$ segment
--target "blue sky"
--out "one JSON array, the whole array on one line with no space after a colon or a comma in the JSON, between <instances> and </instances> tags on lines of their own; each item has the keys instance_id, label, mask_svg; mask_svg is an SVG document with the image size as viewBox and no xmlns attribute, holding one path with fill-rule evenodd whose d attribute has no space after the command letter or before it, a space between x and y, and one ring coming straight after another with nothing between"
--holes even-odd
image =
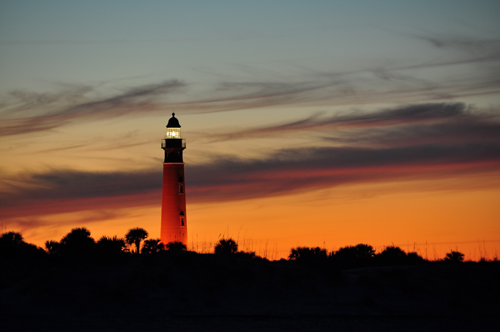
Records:
<instances>
[{"instance_id":1,"label":"blue sky","mask_svg":"<svg viewBox=\"0 0 500 332\"><path fill-rule=\"evenodd\" d=\"M50 84L103 82L131 78L136 82L156 81L167 77L208 83L227 78L240 79L271 79L299 75L301 71L340 72L371 68L375 66L404 66L438 60L451 55L429 45L423 38L477 40L494 40L498 34L497 14L500 6L496 1L320 1L275 1L269 2L251 1L188 1L184 2L166 1L3 1L1 5L0 41L2 45L0 68L2 78L1 91L31 87L39 91L50 89Z\"/></svg>"}]
</instances>

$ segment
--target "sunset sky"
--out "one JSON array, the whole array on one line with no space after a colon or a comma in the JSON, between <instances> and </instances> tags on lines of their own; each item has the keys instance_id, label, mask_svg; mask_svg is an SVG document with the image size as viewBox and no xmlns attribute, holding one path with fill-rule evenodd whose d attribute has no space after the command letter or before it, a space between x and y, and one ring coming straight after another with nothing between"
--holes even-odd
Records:
<instances>
[{"instance_id":1,"label":"sunset sky","mask_svg":"<svg viewBox=\"0 0 500 332\"><path fill-rule=\"evenodd\" d=\"M189 247L199 252L209 252L220 237L234 237L241 249L274 259L286 257L294 246L319 246L331 250L360 243L372 244L378 251L393 244L429 259L439 259L452 249L462 251L468 259L500 257L500 1L190 1L1 1L0 9L0 230L21 232L26 241L42 246L46 240L59 240L74 227L87 227L94 237L124 235L131 227L143 227L153 239L160 236L160 213L163 151L159 145L172 112L177 113L188 148L184 151Z\"/></svg>"}]
</instances>

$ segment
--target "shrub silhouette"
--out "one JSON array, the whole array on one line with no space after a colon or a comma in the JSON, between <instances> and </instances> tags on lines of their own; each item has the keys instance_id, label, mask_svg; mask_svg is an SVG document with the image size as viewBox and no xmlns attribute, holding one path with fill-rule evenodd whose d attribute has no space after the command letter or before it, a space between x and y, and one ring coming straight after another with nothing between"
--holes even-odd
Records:
<instances>
[{"instance_id":1,"label":"shrub silhouette","mask_svg":"<svg viewBox=\"0 0 500 332\"><path fill-rule=\"evenodd\" d=\"M123 253L123 250L126 246L124 239L118 238L117 237L117 236L112 237L102 236L98 241L96 244L96 252L102 255L117 255Z\"/></svg>"},{"instance_id":2,"label":"shrub silhouette","mask_svg":"<svg viewBox=\"0 0 500 332\"><path fill-rule=\"evenodd\" d=\"M355 246L349 246L343 247L334 253L330 254L330 259L335 263L341 266L346 267L358 267L365 266L369 265L375 255L375 252L372 246L365 244L359 244Z\"/></svg>"},{"instance_id":3,"label":"shrub silhouette","mask_svg":"<svg viewBox=\"0 0 500 332\"><path fill-rule=\"evenodd\" d=\"M140 252L140 247L141 241L147 238L149 233L145 230L141 228L134 228L129 230L125 236L126 242L130 245L135 245L136 249L136 253L139 254Z\"/></svg>"},{"instance_id":4,"label":"shrub silhouette","mask_svg":"<svg viewBox=\"0 0 500 332\"><path fill-rule=\"evenodd\" d=\"M318 262L325 262L327 258L326 250L319 247L314 248L304 247L299 247L295 248L292 248L289 256L289 260L293 260L299 262L307 263Z\"/></svg>"},{"instance_id":5,"label":"shrub silhouette","mask_svg":"<svg viewBox=\"0 0 500 332\"><path fill-rule=\"evenodd\" d=\"M1 257L13 260L23 260L41 257L45 252L44 250L32 244L26 243L23 238L22 234L15 232L8 232L3 234L0 238L0 257Z\"/></svg>"},{"instance_id":6,"label":"shrub silhouette","mask_svg":"<svg viewBox=\"0 0 500 332\"><path fill-rule=\"evenodd\" d=\"M73 229L65 236L61 239L59 246L58 251L63 254L72 256L75 255L81 256L82 255L89 255L94 253L95 245L95 240L90 236L91 234L89 230L84 227Z\"/></svg>"},{"instance_id":7,"label":"shrub silhouette","mask_svg":"<svg viewBox=\"0 0 500 332\"><path fill-rule=\"evenodd\" d=\"M397 265L408 264L407 255L401 248L395 246L387 246L381 253L376 255L377 258L379 263L385 265Z\"/></svg>"},{"instance_id":8,"label":"shrub silhouette","mask_svg":"<svg viewBox=\"0 0 500 332\"><path fill-rule=\"evenodd\" d=\"M166 249L170 251L182 251L187 250L187 249L186 245L181 242L171 242L166 245Z\"/></svg>"},{"instance_id":9,"label":"shrub silhouette","mask_svg":"<svg viewBox=\"0 0 500 332\"><path fill-rule=\"evenodd\" d=\"M340 257L342 256L351 258L356 259L369 259L375 256L375 252L372 246L364 244L359 244L355 246L348 246L340 248L335 254L336 255Z\"/></svg>"},{"instance_id":10,"label":"shrub silhouette","mask_svg":"<svg viewBox=\"0 0 500 332\"><path fill-rule=\"evenodd\" d=\"M144 241L144 244L141 252L144 254L151 254L159 252L164 250L165 248L166 247L162 244L160 239L150 239Z\"/></svg>"},{"instance_id":11,"label":"shrub silhouette","mask_svg":"<svg viewBox=\"0 0 500 332\"><path fill-rule=\"evenodd\" d=\"M241 252L236 252L235 255L237 258L244 259L256 259L254 258L262 259L261 257L257 256L256 256L255 252L247 252L239 251Z\"/></svg>"},{"instance_id":12,"label":"shrub silhouette","mask_svg":"<svg viewBox=\"0 0 500 332\"><path fill-rule=\"evenodd\" d=\"M238 246L236 242L232 239L231 238L227 239L221 239L217 245L215 247L215 254L233 254L237 252Z\"/></svg>"},{"instance_id":13,"label":"shrub silhouette","mask_svg":"<svg viewBox=\"0 0 500 332\"><path fill-rule=\"evenodd\" d=\"M456 251L452 251L449 253L447 253L445 259L443 259L447 262L450 262L459 263L464 261L464 254L460 252Z\"/></svg>"},{"instance_id":14,"label":"shrub silhouette","mask_svg":"<svg viewBox=\"0 0 500 332\"><path fill-rule=\"evenodd\" d=\"M375 251L372 246L364 244L359 244L355 246L356 250L356 254L358 259L369 259L375 256Z\"/></svg>"},{"instance_id":15,"label":"shrub silhouette","mask_svg":"<svg viewBox=\"0 0 500 332\"><path fill-rule=\"evenodd\" d=\"M409 265L410 264L418 264L423 263L425 262L424 258L419 255L415 252L411 252L407 254L406 259Z\"/></svg>"}]
</instances>

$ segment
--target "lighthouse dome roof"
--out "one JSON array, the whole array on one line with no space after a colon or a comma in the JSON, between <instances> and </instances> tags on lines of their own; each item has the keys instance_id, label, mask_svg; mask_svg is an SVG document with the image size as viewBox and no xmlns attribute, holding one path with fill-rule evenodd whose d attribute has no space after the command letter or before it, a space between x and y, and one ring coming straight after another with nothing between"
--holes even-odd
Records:
<instances>
[{"instance_id":1,"label":"lighthouse dome roof","mask_svg":"<svg viewBox=\"0 0 500 332\"><path fill-rule=\"evenodd\" d=\"M172 118L170 118L166 127L169 128L179 128L181 127L179 122L177 118L175 118L175 113L172 113Z\"/></svg>"}]
</instances>

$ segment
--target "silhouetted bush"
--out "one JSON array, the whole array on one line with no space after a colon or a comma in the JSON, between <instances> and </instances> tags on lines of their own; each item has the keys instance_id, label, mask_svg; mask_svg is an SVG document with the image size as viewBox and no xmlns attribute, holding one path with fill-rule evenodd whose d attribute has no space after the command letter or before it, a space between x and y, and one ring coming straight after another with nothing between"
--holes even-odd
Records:
<instances>
[{"instance_id":1,"label":"silhouetted bush","mask_svg":"<svg viewBox=\"0 0 500 332\"><path fill-rule=\"evenodd\" d=\"M376 255L376 260L378 264L383 265L401 265L408 264L407 255L401 248L394 246L388 246L380 253Z\"/></svg>"},{"instance_id":2,"label":"silhouetted bush","mask_svg":"<svg viewBox=\"0 0 500 332\"><path fill-rule=\"evenodd\" d=\"M420 264L425 262L424 258L419 255L415 252L411 252L407 254L406 259L407 263L410 264Z\"/></svg>"},{"instance_id":3,"label":"silhouetted bush","mask_svg":"<svg viewBox=\"0 0 500 332\"><path fill-rule=\"evenodd\" d=\"M289 260L291 260L303 263L322 263L326 262L327 258L327 254L326 250L318 247L314 248L304 247L299 247L295 248L292 248L289 256Z\"/></svg>"},{"instance_id":4,"label":"silhouetted bush","mask_svg":"<svg viewBox=\"0 0 500 332\"><path fill-rule=\"evenodd\" d=\"M144 254L150 254L157 253L161 251L165 250L165 246L162 244L160 239L150 239L144 241L144 244L141 252Z\"/></svg>"},{"instance_id":5,"label":"silhouetted bush","mask_svg":"<svg viewBox=\"0 0 500 332\"><path fill-rule=\"evenodd\" d=\"M124 239L120 238L116 236L112 237L102 236L97 242L95 247L95 251L97 256L95 262L108 265L111 264L122 263L125 259L128 253L124 252L126 245Z\"/></svg>"},{"instance_id":6,"label":"silhouetted bush","mask_svg":"<svg viewBox=\"0 0 500 332\"><path fill-rule=\"evenodd\" d=\"M32 244L26 243L20 233L12 232L8 232L3 234L0 238L0 257L6 259L20 261L40 258L45 255L45 251L42 249Z\"/></svg>"},{"instance_id":7,"label":"silhouetted bush","mask_svg":"<svg viewBox=\"0 0 500 332\"><path fill-rule=\"evenodd\" d=\"M464 261L464 254L460 252L456 251L451 251L451 252L446 254L446 256L444 260L447 262L460 263Z\"/></svg>"},{"instance_id":8,"label":"silhouetted bush","mask_svg":"<svg viewBox=\"0 0 500 332\"><path fill-rule=\"evenodd\" d=\"M60 248L60 243L55 241L49 240L45 242L45 247L48 253L48 254L53 255L57 254L59 252Z\"/></svg>"},{"instance_id":9,"label":"silhouetted bush","mask_svg":"<svg viewBox=\"0 0 500 332\"><path fill-rule=\"evenodd\" d=\"M117 255L123 253L123 250L126 246L124 239L120 238L117 238L117 236L112 237L114 238L103 236L97 241L96 246L96 252L101 255Z\"/></svg>"},{"instance_id":10,"label":"silhouetted bush","mask_svg":"<svg viewBox=\"0 0 500 332\"><path fill-rule=\"evenodd\" d=\"M171 242L166 245L166 249L170 251L183 251L187 250L187 248L185 244L181 242Z\"/></svg>"},{"instance_id":11,"label":"silhouetted bush","mask_svg":"<svg viewBox=\"0 0 500 332\"><path fill-rule=\"evenodd\" d=\"M349 268L366 266L370 265L373 258L375 254L375 252L372 246L364 244L359 244L355 246L348 246L340 248L337 252L331 253L329 257L330 261L339 266L345 268Z\"/></svg>"},{"instance_id":12,"label":"silhouetted bush","mask_svg":"<svg viewBox=\"0 0 500 332\"><path fill-rule=\"evenodd\" d=\"M215 254L232 254L236 253L238 249L238 245L237 244L233 239L229 238L230 239L221 239L217 245L215 247Z\"/></svg>"},{"instance_id":13,"label":"silhouetted bush","mask_svg":"<svg viewBox=\"0 0 500 332\"><path fill-rule=\"evenodd\" d=\"M148 237L148 232L145 230L141 228L133 228L128 231L125 237L126 241L129 245L135 245L136 249L136 253L139 254L140 252L140 245L142 241Z\"/></svg>"},{"instance_id":14,"label":"silhouetted bush","mask_svg":"<svg viewBox=\"0 0 500 332\"><path fill-rule=\"evenodd\" d=\"M261 257L257 256L256 256L255 252L244 252L242 251L234 253L235 257L242 259L256 259L254 258L262 259Z\"/></svg>"},{"instance_id":15,"label":"silhouetted bush","mask_svg":"<svg viewBox=\"0 0 500 332\"><path fill-rule=\"evenodd\" d=\"M73 229L65 236L61 240L57 250L58 253L68 256L88 256L94 254L95 246L95 240L90 236L91 234L89 230L83 227L84 228L77 228Z\"/></svg>"}]
</instances>

